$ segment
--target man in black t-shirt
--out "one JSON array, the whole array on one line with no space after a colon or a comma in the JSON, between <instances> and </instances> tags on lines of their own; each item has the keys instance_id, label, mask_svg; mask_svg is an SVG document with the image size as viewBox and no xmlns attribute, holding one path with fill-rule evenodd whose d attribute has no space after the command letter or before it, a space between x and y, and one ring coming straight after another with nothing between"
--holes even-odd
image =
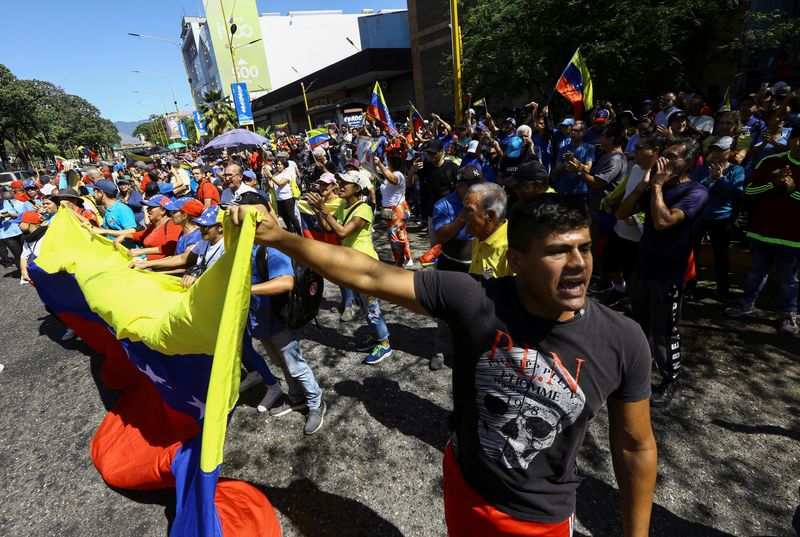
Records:
<instances>
[{"instance_id":1,"label":"man in black t-shirt","mask_svg":"<svg viewBox=\"0 0 800 537\"><path fill-rule=\"evenodd\" d=\"M426 143L424 150L426 159L424 163L417 161L411 166L411 177L410 184L413 185L416 181L420 181L422 213L428 221L428 230L432 229L432 217L434 204L440 199L453 192L459 169L455 163L445 160L445 154L441 141L435 138Z\"/></svg>"},{"instance_id":2,"label":"man in black t-shirt","mask_svg":"<svg viewBox=\"0 0 800 537\"><path fill-rule=\"evenodd\" d=\"M647 341L636 323L601 305L585 300L592 264L588 214L582 206L553 194L545 194L516 206L508 224L508 261L516 276L478 281L463 273L443 271L412 272L393 267L349 249L302 238L282 230L272 214L264 214L256 230L256 241L276 248L332 280L421 313L447 320L454 334L455 347L453 371L454 433L445 451L444 470L445 517L450 535L545 535L563 537L571 536L576 490L581 479L575 462L590 421L607 402L611 453L620 490L625 536L647 536L657 469L657 452L650 422L650 356ZM235 223L251 217L248 207L237 207L231 212Z\"/></svg>"}]
</instances>

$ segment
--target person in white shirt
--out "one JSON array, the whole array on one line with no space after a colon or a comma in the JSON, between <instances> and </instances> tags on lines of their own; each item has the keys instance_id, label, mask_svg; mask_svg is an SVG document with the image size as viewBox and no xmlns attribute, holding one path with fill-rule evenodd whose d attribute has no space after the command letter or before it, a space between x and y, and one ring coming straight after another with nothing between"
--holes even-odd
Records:
<instances>
[{"instance_id":1,"label":"person in white shirt","mask_svg":"<svg viewBox=\"0 0 800 537\"><path fill-rule=\"evenodd\" d=\"M180 163L176 160L170 160L170 172L172 176L171 182L174 189L174 195L177 197L187 196L191 195L191 179L187 171L181 168Z\"/></svg>"},{"instance_id":2,"label":"person in white shirt","mask_svg":"<svg viewBox=\"0 0 800 537\"><path fill-rule=\"evenodd\" d=\"M389 243L396 265L408 267L413 263L408 236L406 229L406 223L410 216L410 210L405 198L406 182L405 177L402 171L405 163L401 153L389 153L387 157L388 167L383 164L379 157L374 156L374 165L378 178L381 182L380 187L382 211L381 216L386 223Z\"/></svg>"},{"instance_id":3,"label":"person in white shirt","mask_svg":"<svg viewBox=\"0 0 800 537\"><path fill-rule=\"evenodd\" d=\"M27 211L18 215L14 222L18 224L22 235L22 251L20 257L21 284L32 283L28 273L28 266L29 260L34 259L39 256L41 240L48 228L42 225L42 216L36 211Z\"/></svg>"},{"instance_id":4,"label":"person in white shirt","mask_svg":"<svg viewBox=\"0 0 800 537\"><path fill-rule=\"evenodd\" d=\"M292 189L292 181L295 177L295 172L290 166L287 159L279 157L276 161L276 172L272 177L270 181L270 187L274 190L277 202L278 214L289 231L302 235L302 228L299 219L299 215L296 209L296 203Z\"/></svg>"}]
</instances>

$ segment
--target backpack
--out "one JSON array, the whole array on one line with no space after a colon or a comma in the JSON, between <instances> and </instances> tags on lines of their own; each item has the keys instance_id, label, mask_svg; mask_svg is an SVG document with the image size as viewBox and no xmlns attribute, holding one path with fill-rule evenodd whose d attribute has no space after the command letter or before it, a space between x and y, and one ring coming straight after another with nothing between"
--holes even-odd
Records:
<instances>
[{"instance_id":1,"label":"backpack","mask_svg":"<svg viewBox=\"0 0 800 537\"><path fill-rule=\"evenodd\" d=\"M323 277L311 269L296 263L292 261L295 281L293 289L285 294L270 296L273 312L291 329L297 329L304 326L317 316L322 301L324 288L324 281ZM259 276L265 281L269 281L266 246L261 245L256 250L256 266Z\"/></svg>"}]
</instances>

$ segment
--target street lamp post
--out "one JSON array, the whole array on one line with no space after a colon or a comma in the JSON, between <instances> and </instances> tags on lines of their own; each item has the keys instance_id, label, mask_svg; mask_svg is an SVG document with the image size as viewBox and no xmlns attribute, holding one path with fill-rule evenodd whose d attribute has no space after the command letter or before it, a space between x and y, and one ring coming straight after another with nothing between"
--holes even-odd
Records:
<instances>
[{"instance_id":1,"label":"street lamp post","mask_svg":"<svg viewBox=\"0 0 800 537\"><path fill-rule=\"evenodd\" d=\"M161 99L162 105L164 109L164 116L165 118L168 114L166 105L162 95L156 92L150 92L135 90L133 90L133 93L138 94L143 94L156 95ZM166 128L162 125L163 132L164 138L166 141L166 145L169 145L169 139L167 131L166 133ZM159 130L159 134L163 134L160 132Z\"/></svg>"},{"instance_id":2,"label":"street lamp post","mask_svg":"<svg viewBox=\"0 0 800 537\"><path fill-rule=\"evenodd\" d=\"M167 38L137 33L128 32L129 36L166 42L171 44L179 50L184 67L186 76L190 86L190 92L196 110L197 108L197 101L191 87L192 79L189 74L188 67L183 59L183 50L182 45L178 42Z\"/></svg>"},{"instance_id":3,"label":"street lamp post","mask_svg":"<svg viewBox=\"0 0 800 537\"><path fill-rule=\"evenodd\" d=\"M180 118L180 112L178 106L177 99L175 94L174 89L169 78L165 74L157 72L148 71L140 70L133 70L134 73L141 74L147 76L154 76L164 78L167 82L170 88L173 99L174 106L175 106L176 113Z\"/></svg>"}]
</instances>

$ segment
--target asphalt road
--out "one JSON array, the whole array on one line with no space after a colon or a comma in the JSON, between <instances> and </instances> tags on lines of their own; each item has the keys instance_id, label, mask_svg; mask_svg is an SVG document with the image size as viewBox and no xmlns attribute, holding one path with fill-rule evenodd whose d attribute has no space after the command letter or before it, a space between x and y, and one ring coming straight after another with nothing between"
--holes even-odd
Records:
<instances>
[{"instance_id":1,"label":"asphalt road","mask_svg":"<svg viewBox=\"0 0 800 537\"><path fill-rule=\"evenodd\" d=\"M434 329L432 321L387 304L384 309L396 354L377 367L361 365L361 354L347 350L366 329L360 319L344 324L328 310L338 298L338 290L328 285L319 329L312 324L304 330L302 347L317 376L329 408L324 429L310 438L302 434L303 417L299 413L272 419L254 411L263 391L256 387L242 397L229 429L222 475L249 481L262 489L277 510L284 536L445 536L441 492L441 456L447 436L446 417L451 407L450 369L432 372L427 367ZM777 335L773 329L774 312L760 311L750 319L728 320L721 314L721 305L707 299L684 306L685 375L682 389L671 406L652 414L660 456L651 535L665 537L792 536L791 518L800 501L797 478L800 473L800 339ZM136 493L108 488L91 464L88 447L95 430L117 395L104 387L97 373L102 360L80 342L60 343L63 327L44 311L33 289L1 270L0 360L5 366L0 385L0 536L166 536L175 496L169 492ZM579 461L585 480L579 490L577 535L597 537L622 534L618 494L609 457L606 414L601 413L590 427ZM375 235L382 257L390 258L382 232ZM414 238L414 255L422 253L420 234ZM772 303L773 289L766 289L766 307Z\"/></svg>"}]
</instances>

